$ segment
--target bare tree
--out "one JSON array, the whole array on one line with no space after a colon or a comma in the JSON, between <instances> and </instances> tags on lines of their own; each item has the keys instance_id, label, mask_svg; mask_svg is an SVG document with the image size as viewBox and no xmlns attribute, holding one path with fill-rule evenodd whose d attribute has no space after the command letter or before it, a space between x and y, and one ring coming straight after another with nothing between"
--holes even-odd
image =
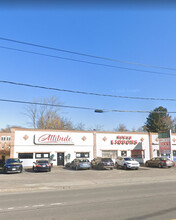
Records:
<instances>
[{"instance_id":1,"label":"bare tree","mask_svg":"<svg viewBox=\"0 0 176 220\"><path fill-rule=\"evenodd\" d=\"M88 129L88 130L93 131L103 131L103 127L105 126L97 124L96 125Z\"/></svg>"},{"instance_id":2,"label":"bare tree","mask_svg":"<svg viewBox=\"0 0 176 220\"><path fill-rule=\"evenodd\" d=\"M142 126L138 128L137 131L138 132L146 132L146 127L144 126Z\"/></svg>"},{"instance_id":3,"label":"bare tree","mask_svg":"<svg viewBox=\"0 0 176 220\"><path fill-rule=\"evenodd\" d=\"M34 128L43 129L58 129L62 130L65 129L73 130L73 125L71 121L67 119L60 116L59 111L60 111L59 107L54 106L60 104L57 98L58 97L52 97L43 99L43 100L41 103L44 105L39 105L35 104L31 105L30 106L26 108L26 114L30 120L30 125L31 123Z\"/></svg>"},{"instance_id":4,"label":"bare tree","mask_svg":"<svg viewBox=\"0 0 176 220\"><path fill-rule=\"evenodd\" d=\"M38 119L37 112L38 110L37 105L33 104L34 105L27 106L26 109L26 114L25 115L29 117L31 121L30 124L31 125L35 128L37 128L37 124L36 126L37 122L37 117Z\"/></svg>"},{"instance_id":5,"label":"bare tree","mask_svg":"<svg viewBox=\"0 0 176 220\"><path fill-rule=\"evenodd\" d=\"M118 131L123 132L128 131L128 130L124 124L120 124L117 126L118 127L114 129L114 131Z\"/></svg>"},{"instance_id":6,"label":"bare tree","mask_svg":"<svg viewBox=\"0 0 176 220\"><path fill-rule=\"evenodd\" d=\"M85 130L85 124L84 124L82 122L78 123L75 127L75 130L82 131L80 130Z\"/></svg>"},{"instance_id":7,"label":"bare tree","mask_svg":"<svg viewBox=\"0 0 176 220\"><path fill-rule=\"evenodd\" d=\"M13 126L7 125L6 128L1 128L1 132L6 133L10 133L11 132L11 128L23 128L20 126L13 125L15 126Z\"/></svg>"}]
</instances>

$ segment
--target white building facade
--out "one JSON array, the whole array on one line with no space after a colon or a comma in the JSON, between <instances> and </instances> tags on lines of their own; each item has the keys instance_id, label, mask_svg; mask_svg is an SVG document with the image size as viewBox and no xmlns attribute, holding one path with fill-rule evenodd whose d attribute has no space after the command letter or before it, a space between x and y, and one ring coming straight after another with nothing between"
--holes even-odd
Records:
<instances>
[{"instance_id":1,"label":"white building facade","mask_svg":"<svg viewBox=\"0 0 176 220\"><path fill-rule=\"evenodd\" d=\"M123 132L119 133L111 132L108 133L107 132L103 133L98 133L96 134L96 138L97 156L104 157L110 157L115 160L118 156L127 156L131 157L131 156L137 160L141 163L143 163L150 158L149 141L149 137L148 133L138 133L130 132L132 133Z\"/></svg>"},{"instance_id":2,"label":"white building facade","mask_svg":"<svg viewBox=\"0 0 176 220\"><path fill-rule=\"evenodd\" d=\"M93 159L93 134L90 132L74 132L62 131L38 130L31 130L26 129L24 130L15 130L15 138L13 150L12 157L18 158L23 162L23 166L32 166L35 161L39 159L47 159L52 158L53 165L64 165L69 162L76 158L86 158L90 160Z\"/></svg>"},{"instance_id":3,"label":"white building facade","mask_svg":"<svg viewBox=\"0 0 176 220\"><path fill-rule=\"evenodd\" d=\"M23 162L23 166L32 166L35 161L39 159L52 159L53 166L64 166L66 163L70 162L76 158L86 158L90 160L96 157L109 157L115 160L119 156L128 156L132 157L141 163L144 163L151 158L154 157L160 156L159 149L159 141L157 133L137 132L108 132L90 131L86 131L48 130L28 129L14 128L10 130L12 139L9 146L10 152L10 157L14 158L18 158ZM176 134L172 134L171 141L171 154L166 156L168 156L176 162Z\"/></svg>"}]
</instances>

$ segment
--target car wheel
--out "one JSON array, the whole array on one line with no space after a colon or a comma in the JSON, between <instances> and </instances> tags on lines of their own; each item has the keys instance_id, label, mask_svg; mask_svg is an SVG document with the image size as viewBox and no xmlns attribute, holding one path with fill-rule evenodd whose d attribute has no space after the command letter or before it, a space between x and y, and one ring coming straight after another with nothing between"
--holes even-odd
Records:
<instances>
[{"instance_id":1,"label":"car wheel","mask_svg":"<svg viewBox=\"0 0 176 220\"><path fill-rule=\"evenodd\" d=\"M98 170L102 170L103 168L101 164L98 164Z\"/></svg>"},{"instance_id":2,"label":"car wheel","mask_svg":"<svg viewBox=\"0 0 176 220\"><path fill-rule=\"evenodd\" d=\"M147 161L145 165L147 167L149 167L149 163Z\"/></svg>"},{"instance_id":3,"label":"car wheel","mask_svg":"<svg viewBox=\"0 0 176 220\"><path fill-rule=\"evenodd\" d=\"M158 168L162 168L162 166L160 162L158 165Z\"/></svg>"},{"instance_id":4,"label":"car wheel","mask_svg":"<svg viewBox=\"0 0 176 220\"><path fill-rule=\"evenodd\" d=\"M125 163L124 168L126 171L127 169L127 165Z\"/></svg>"},{"instance_id":5,"label":"car wheel","mask_svg":"<svg viewBox=\"0 0 176 220\"><path fill-rule=\"evenodd\" d=\"M5 168L3 171L4 174L7 174L7 170Z\"/></svg>"}]
</instances>

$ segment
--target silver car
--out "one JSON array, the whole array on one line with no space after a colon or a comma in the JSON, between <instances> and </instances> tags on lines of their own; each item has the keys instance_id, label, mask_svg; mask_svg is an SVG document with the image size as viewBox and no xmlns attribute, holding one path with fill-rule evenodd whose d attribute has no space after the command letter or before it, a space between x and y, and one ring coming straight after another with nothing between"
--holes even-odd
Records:
<instances>
[{"instance_id":1,"label":"silver car","mask_svg":"<svg viewBox=\"0 0 176 220\"><path fill-rule=\"evenodd\" d=\"M157 157L153 158L149 160L146 161L145 165L148 167L156 167L160 168L167 167L169 168L174 166L174 162L169 159L165 157Z\"/></svg>"}]
</instances>

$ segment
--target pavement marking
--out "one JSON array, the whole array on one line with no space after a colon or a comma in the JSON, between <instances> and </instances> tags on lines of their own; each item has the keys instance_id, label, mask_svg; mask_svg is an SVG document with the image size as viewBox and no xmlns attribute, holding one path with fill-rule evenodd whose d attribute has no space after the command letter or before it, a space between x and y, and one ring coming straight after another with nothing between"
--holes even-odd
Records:
<instances>
[{"instance_id":1,"label":"pavement marking","mask_svg":"<svg viewBox=\"0 0 176 220\"><path fill-rule=\"evenodd\" d=\"M40 204L38 205L34 205L31 207L41 207L46 206L44 204Z\"/></svg>"},{"instance_id":2,"label":"pavement marking","mask_svg":"<svg viewBox=\"0 0 176 220\"><path fill-rule=\"evenodd\" d=\"M8 207L7 210L23 209L30 208L31 207L35 208L42 207L50 205L51 206L55 206L63 204L61 203L52 203L50 204L45 204L47 205L41 204L39 204L31 206L15 207ZM4 210L0 208L0 211L2 211Z\"/></svg>"},{"instance_id":3,"label":"pavement marking","mask_svg":"<svg viewBox=\"0 0 176 220\"><path fill-rule=\"evenodd\" d=\"M63 203L51 203L53 204L49 204L52 206L61 205Z\"/></svg>"}]
</instances>

